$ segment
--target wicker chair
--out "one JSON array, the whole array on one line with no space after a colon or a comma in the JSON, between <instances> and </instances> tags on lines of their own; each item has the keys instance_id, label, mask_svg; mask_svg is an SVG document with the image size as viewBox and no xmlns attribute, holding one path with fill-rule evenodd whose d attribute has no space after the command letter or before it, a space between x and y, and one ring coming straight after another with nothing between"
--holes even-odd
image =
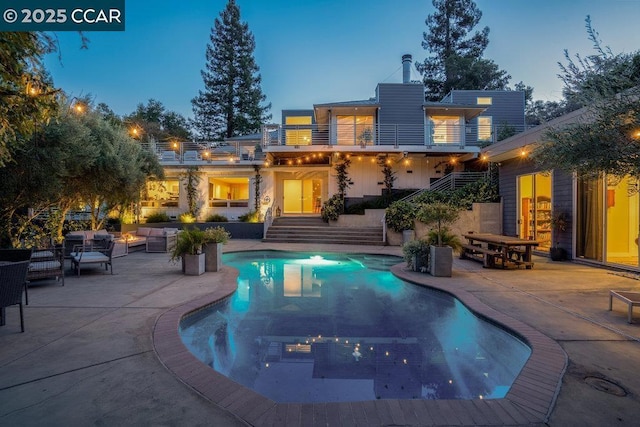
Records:
<instances>
[{"instance_id":1,"label":"wicker chair","mask_svg":"<svg viewBox=\"0 0 640 427\"><path fill-rule=\"evenodd\" d=\"M10 262L0 265L0 325L5 325L6 317L5 308L14 305L19 305L21 329L24 333L24 321L22 299L22 295L27 277L29 261L22 261L18 262Z\"/></svg>"}]
</instances>

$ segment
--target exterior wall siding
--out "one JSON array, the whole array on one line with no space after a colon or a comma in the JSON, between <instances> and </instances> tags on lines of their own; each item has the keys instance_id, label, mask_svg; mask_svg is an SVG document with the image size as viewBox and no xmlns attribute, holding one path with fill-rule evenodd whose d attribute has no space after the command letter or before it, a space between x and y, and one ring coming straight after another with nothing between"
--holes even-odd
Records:
<instances>
[{"instance_id":1,"label":"exterior wall siding","mask_svg":"<svg viewBox=\"0 0 640 427\"><path fill-rule=\"evenodd\" d=\"M499 172L499 184L503 207L503 233L509 235L517 235L517 212L518 208L517 191L517 176L541 172L532 161L516 158L502 162ZM554 171L552 177L552 201L554 213L565 212L570 215L570 223L572 220L574 193L573 179L571 175L560 171ZM563 248L567 251L569 259L573 259L573 237L571 224L559 237L552 237Z\"/></svg>"},{"instance_id":2,"label":"exterior wall siding","mask_svg":"<svg viewBox=\"0 0 640 427\"><path fill-rule=\"evenodd\" d=\"M376 91L380 108L378 116L380 133L380 144L393 144L395 136L394 125L402 125L403 130L412 129L403 135L398 135L399 139L399 144L417 144L419 145L424 143L424 132L425 114L422 107L424 103L424 90L422 85L418 84L397 84L379 84Z\"/></svg>"}]
</instances>

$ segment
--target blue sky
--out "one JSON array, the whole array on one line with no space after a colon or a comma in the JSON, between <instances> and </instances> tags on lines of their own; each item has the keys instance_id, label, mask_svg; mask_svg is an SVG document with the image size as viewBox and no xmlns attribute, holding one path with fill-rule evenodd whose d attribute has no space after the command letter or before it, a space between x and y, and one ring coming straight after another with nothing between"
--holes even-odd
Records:
<instances>
[{"instance_id":1,"label":"blue sky","mask_svg":"<svg viewBox=\"0 0 640 427\"><path fill-rule=\"evenodd\" d=\"M272 106L273 122L279 122L281 109L311 108L315 103L363 99L373 96L378 82L401 82L401 55L411 53L415 61L424 60L428 53L421 46L426 17L434 11L431 0L321 0L307 1L285 0L235 0L241 9L241 19L247 23L256 40L255 60L260 68L263 90ZM153 1L126 0L126 32L86 32L90 42L88 50L81 50L77 33L57 32L62 55L49 55L45 62L56 84L72 96L92 95L97 102L105 102L118 114L129 114L140 103L152 98L161 101L168 109L192 118L191 100L203 86L200 72L205 66L205 51L213 21L225 7L226 0ZM520 81L534 87L534 99L557 100L561 98L562 83L557 76L564 49L584 56L593 53L585 28L585 17L589 15L605 46L610 46L614 53L640 50L640 32L637 28L640 17L640 0L475 0L483 16L479 27L490 26L490 43L484 55L512 75L512 85ZM413 69L412 79L418 80L421 76Z\"/></svg>"}]
</instances>

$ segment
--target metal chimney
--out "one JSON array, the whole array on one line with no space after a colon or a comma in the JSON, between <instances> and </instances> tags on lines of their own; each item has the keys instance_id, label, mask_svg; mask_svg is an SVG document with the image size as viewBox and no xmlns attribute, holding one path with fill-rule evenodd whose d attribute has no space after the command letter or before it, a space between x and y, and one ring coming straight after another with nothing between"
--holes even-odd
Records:
<instances>
[{"instance_id":1,"label":"metal chimney","mask_svg":"<svg viewBox=\"0 0 640 427\"><path fill-rule=\"evenodd\" d=\"M411 82L410 72L412 63L412 55L410 54L406 54L402 56L403 78L403 83L406 84Z\"/></svg>"}]
</instances>

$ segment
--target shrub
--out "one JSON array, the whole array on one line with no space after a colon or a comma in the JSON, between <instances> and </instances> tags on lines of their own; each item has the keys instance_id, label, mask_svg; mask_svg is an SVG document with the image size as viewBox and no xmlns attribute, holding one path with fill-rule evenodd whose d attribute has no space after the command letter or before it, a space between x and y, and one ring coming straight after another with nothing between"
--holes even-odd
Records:
<instances>
[{"instance_id":1,"label":"shrub","mask_svg":"<svg viewBox=\"0 0 640 427\"><path fill-rule=\"evenodd\" d=\"M185 212L181 214L180 214L178 218L179 222L184 223L195 223L196 221L196 217L190 212Z\"/></svg>"},{"instance_id":2,"label":"shrub","mask_svg":"<svg viewBox=\"0 0 640 427\"><path fill-rule=\"evenodd\" d=\"M413 262L415 256L418 265L428 265L430 249L430 241L423 239L415 239L417 240L412 240L406 243L402 246L403 255L408 267L412 269L414 268Z\"/></svg>"},{"instance_id":3,"label":"shrub","mask_svg":"<svg viewBox=\"0 0 640 427\"><path fill-rule=\"evenodd\" d=\"M228 222L228 218L226 216L218 214L211 214L213 215L209 215L206 219L205 222Z\"/></svg>"},{"instance_id":4,"label":"shrub","mask_svg":"<svg viewBox=\"0 0 640 427\"><path fill-rule=\"evenodd\" d=\"M204 230L205 238L205 243L221 243L225 244L230 239L231 235L225 228L221 226L215 227L209 227Z\"/></svg>"},{"instance_id":5,"label":"shrub","mask_svg":"<svg viewBox=\"0 0 640 427\"><path fill-rule=\"evenodd\" d=\"M415 207L412 203L404 201L395 201L386 210L386 215L385 217L387 226L394 231L401 232L404 230L414 230Z\"/></svg>"},{"instance_id":6,"label":"shrub","mask_svg":"<svg viewBox=\"0 0 640 427\"><path fill-rule=\"evenodd\" d=\"M343 212L344 208L343 200L341 198L338 194L334 194L331 198L324 202L321 211L321 217L325 222L334 221L338 219L340 214Z\"/></svg>"},{"instance_id":7,"label":"shrub","mask_svg":"<svg viewBox=\"0 0 640 427\"><path fill-rule=\"evenodd\" d=\"M438 246L442 246L447 245L442 241L442 237L447 236L448 229L447 226L455 222L460 217L460 208L446 203L438 203L440 202L428 204L424 203L419 205L416 215L417 220L425 224L433 226L434 237Z\"/></svg>"},{"instance_id":8,"label":"shrub","mask_svg":"<svg viewBox=\"0 0 640 427\"><path fill-rule=\"evenodd\" d=\"M244 222L255 223L260 222L260 213L253 210L251 210L245 214L241 215L238 217L239 221Z\"/></svg>"},{"instance_id":9,"label":"shrub","mask_svg":"<svg viewBox=\"0 0 640 427\"><path fill-rule=\"evenodd\" d=\"M169 222L170 220L169 216L166 213L162 212L156 212L148 215L147 220L146 218L146 223L154 223Z\"/></svg>"}]
</instances>

